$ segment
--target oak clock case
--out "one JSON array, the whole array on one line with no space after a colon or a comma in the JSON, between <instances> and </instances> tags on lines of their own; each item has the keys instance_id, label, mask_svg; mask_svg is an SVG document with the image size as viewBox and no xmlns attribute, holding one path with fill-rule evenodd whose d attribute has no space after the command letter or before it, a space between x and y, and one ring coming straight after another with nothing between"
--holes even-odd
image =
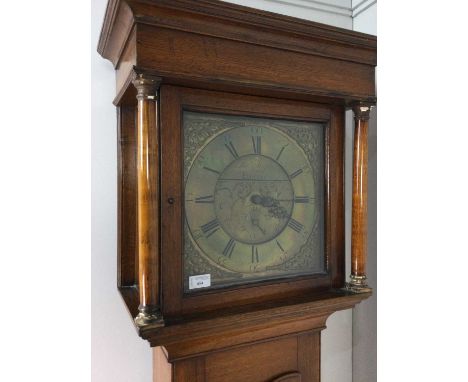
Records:
<instances>
[{"instance_id":1,"label":"oak clock case","mask_svg":"<svg viewBox=\"0 0 468 382\"><path fill-rule=\"evenodd\" d=\"M201 288L226 286L305 274L326 273L323 244L324 198L324 125L316 123L183 111L184 149L185 220L184 231L184 282L185 292ZM206 286L206 276L210 280Z\"/></svg>"},{"instance_id":2,"label":"oak clock case","mask_svg":"<svg viewBox=\"0 0 468 382\"><path fill-rule=\"evenodd\" d=\"M375 102L376 37L365 34L214 0L109 0L98 46L99 53L115 65L117 93L114 102L118 111L118 288L138 334L154 348L154 382L320 382L320 337L329 316L339 310L351 308L373 294L366 281L367 237L367 139L370 108ZM354 112L351 247L351 271L346 284L345 266L344 135L346 109Z\"/></svg>"}]
</instances>

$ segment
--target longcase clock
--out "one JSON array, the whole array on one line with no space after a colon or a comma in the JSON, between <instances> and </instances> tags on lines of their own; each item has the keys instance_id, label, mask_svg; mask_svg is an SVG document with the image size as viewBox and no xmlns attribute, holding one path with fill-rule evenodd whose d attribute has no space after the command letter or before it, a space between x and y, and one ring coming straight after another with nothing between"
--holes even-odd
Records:
<instances>
[{"instance_id":1,"label":"longcase clock","mask_svg":"<svg viewBox=\"0 0 468 382\"><path fill-rule=\"evenodd\" d=\"M247 382L289 381L315 382L320 380L320 335L328 318L334 311L351 308L373 293L366 281L367 231L367 132L370 109L375 102L376 39L372 36L213 0L156 0L150 1L110 0L97 50L115 65L117 93L114 102L118 111L118 287L139 335L154 347L154 382ZM344 112L351 107L355 114L352 226L352 265L348 284L345 276L344 209Z\"/></svg>"}]
</instances>

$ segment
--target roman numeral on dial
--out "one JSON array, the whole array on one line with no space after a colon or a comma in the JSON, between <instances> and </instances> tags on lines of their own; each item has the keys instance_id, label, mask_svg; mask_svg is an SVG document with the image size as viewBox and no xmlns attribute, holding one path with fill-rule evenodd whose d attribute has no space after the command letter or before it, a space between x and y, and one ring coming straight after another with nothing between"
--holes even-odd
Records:
<instances>
[{"instance_id":1,"label":"roman numeral on dial","mask_svg":"<svg viewBox=\"0 0 468 382\"><path fill-rule=\"evenodd\" d=\"M210 237L213 234L220 228L219 223L217 219L215 219L205 224L200 227L203 233L206 237Z\"/></svg>"},{"instance_id":2,"label":"roman numeral on dial","mask_svg":"<svg viewBox=\"0 0 468 382\"><path fill-rule=\"evenodd\" d=\"M285 252L283 248L278 240L276 240L276 243L279 248L282 252Z\"/></svg>"},{"instance_id":3,"label":"roman numeral on dial","mask_svg":"<svg viewBox=\"0 0 468 382\"><path fill-rule=\"evenodd\" d=\"M258 155L261 155L261 136L252 136L252 141L254 153Z\"/></svg>"},{"instance_id":4,"label":"roman numeral on dial","mask_svg":"<svg viewBox=\"0 0 468 382\"><path fill-rule=\"evenodd\" d=\"M282 154L284 150L288 145L286 145L282 147L278 154L276 158L276 161L278 161Z\"/></svg>"},{"instance_id":5,"label":"roman numeral on dial","mask_svg":"<svg viewBox=\"0 0 468 382\"><path fill-rule=\"evenodd\" d=\"M212 195L207 195L209 196L204 196L195 198L195 203L214 203L214 196Z\"/></svg>"},{"instance_id":6,"label":"roman numeral on dial","mask_svg":"<svg viewBox=\"0 0 468 382\"><path fill-rule=\"evenodd\" d=\"M309 196L297 196L294 198L294 202L297 203L309 203L310 199Z\"/></svg>"},{"instance_id":7,"label":"roman numeral on dial","mask_svg":"<svg viewBox=\"0 0 468 382\"><path fill-rule=\"evenodd\" d=\"M231 258L232 253L236 244L234 240L232 239L230 239L223 251L223 255L227 257Z\"/></svg>"},{"instance_id":8,"label":"roman numeral on dial","mask_svg":"<svg viewBox=\"0 0 468 382\"><path fill-rule=\"evenodd\" d=\"M208 171L209 171L218 175L220 174L220 172L211 168L205 166L202 168Z\"/></svg>"},{"instance_id":9,"label":"roman numeral on dial","mask_svg":"<svg viewBox=\"0 0 468 382\"><path fill-rule=\"evenodd\" d=\"M298 233L302 232L300 231L305 227L302 224L295 220L296 219L291 218L289 222L288 221L288 226L292 229Z\"/></svg>"},{"instance_id":10,"label":"roman numeral on dial","mask_svg":"<svg viewBox=\"0 0 468 382\"><path fill-rule=\"evenodd\" d=\"M251 247L251 262L254 263L258 263L259 261L258 247L257 247L253 245Z\"/></svg>"},{"instance_id":11,"label":"roman numeral on dial","mask_svg":"<svg viewBox=\"0 0 468 382\"><path fill-rule=\"evenodd\" d=\"M234 158L234 159L238 159L239 157L239 156L232 142L228 140L227 142L226 140L225 146Z\"/></svg>"},{"instance_id":12,"label":"roman numeral on dial","mask_svg":"<svg viewBox=\"0 0 468 382\"><path fill-rule=\"evenodd\" d=\"M297 170L291 174L289 176L290 179L292 179L299 175L303 173L303 169L299 169Z\"/></svg>"}]
</instances>

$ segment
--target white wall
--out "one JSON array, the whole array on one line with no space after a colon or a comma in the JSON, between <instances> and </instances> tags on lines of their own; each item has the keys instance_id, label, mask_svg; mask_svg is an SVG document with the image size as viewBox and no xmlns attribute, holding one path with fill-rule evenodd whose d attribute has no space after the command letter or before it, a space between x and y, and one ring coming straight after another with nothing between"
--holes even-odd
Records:
<instances>
[{"instance_id":1,"label":"white wall","mask_svg":"<svg viewBox=\"0 0 468 382\"><path fill-rule=\"evenodd\" d=\"M92 181L92 382L127 382L151 382L151 351L147 343L139 339L132 327L130 320L116 289L116 112L111 102L115 94L114 74L112 65L96 53L96 48L107 0L92 0L92 7ZM375 310L375 298L373 303L363 303L354 314L354 336L353 331L353 312L349 310L335 313L327 320L327 328L322 333L322 382L351 382L353 378L353 345L354 349L354 382L374 382L376 378L365 379L364 375L375 371L375 360L366 358L366 351L374 349L375 331L370 333L369 328L375 329L375 320L372 315ZM375 34L375 6L371 6L353 20L351 0L323 0L316 2L312 0L230 0L230 2L346 28L359 30ZM346 130L346 172L347 186L346 193L347 255L349 264L350 228L352 141L352 115L348 111ZM375 134L371 131L369 162L370 188L375 187ZM371 192L369 210L370 223L375 222L375 193ZM369 256L375 258L375 239L369 241ZM369 232L371 238L375 237L374 225ZM376 286L375 279L370 278L371 286ZM361 11L370 1L365 5L354 10Z\"/></svg>"},{"instance_id":2,"label":"white wall","mask_svg":"<svg viewBox=\"0 0 468 382\"><path fill-rule=\"evenodd\" d=\"M348 29L352 29L352 19L351 0L264 0L223 0L228 2L256 8L289 16L301 18Z\"/></svg>"},{"instance_id":3,"label":"white wall","mask_svg":"<svg viewBox=\"0 0 468 382\"><path fill-rule=\"evenodd\" d=\"M353 14L353 30L374 35L377 35L377 4L376 0L352 0Z\"/></svg>"}]
</instances>

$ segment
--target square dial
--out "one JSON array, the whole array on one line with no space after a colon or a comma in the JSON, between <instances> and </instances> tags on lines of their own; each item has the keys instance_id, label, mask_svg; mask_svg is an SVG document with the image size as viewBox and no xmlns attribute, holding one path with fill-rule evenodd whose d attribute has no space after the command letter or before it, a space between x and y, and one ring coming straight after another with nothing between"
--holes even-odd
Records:
<instances>
[{"instance_id":1,"label":"square dial","mask_svg":"<svg viewBox=\"0 0 468 382\"><path fill-rule=\"evenodd\" d=\"M185 111L183 115L184 157L184 290L188 292L209 288L221 287L325 272L324 229L324 125L319 123L238 116ZM197 278L209 276L210 283L196 283Z\"/></svg>"}]
</instances>

